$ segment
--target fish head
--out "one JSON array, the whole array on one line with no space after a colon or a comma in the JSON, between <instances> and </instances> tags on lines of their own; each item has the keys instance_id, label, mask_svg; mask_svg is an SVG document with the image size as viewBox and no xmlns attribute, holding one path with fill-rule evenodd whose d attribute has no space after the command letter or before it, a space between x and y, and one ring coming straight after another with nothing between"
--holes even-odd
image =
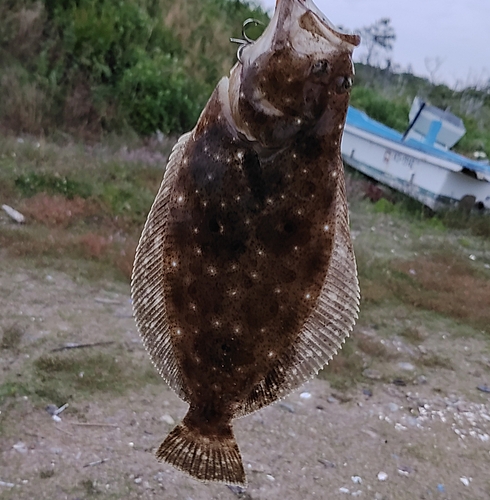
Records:
<instances>
[{"instance_id":1,"label":"fish head","mask_svg":"<svg viewBox=\"0 0 490 500\"><path fill-rule=\"evenodd\" d=\"M240 60L231 71L228 94L231 114L238 129L249 141L258 141L263 147L276 148L283 146L298 133L306 130L323 135L328 134L339 140L345 120L354 72L352 57L353 50L360 42L360 36L340 32L321 12L311 0L278 0L275 12L269 25L256 41L243 47Z\"/></svg>"}]
</instances>

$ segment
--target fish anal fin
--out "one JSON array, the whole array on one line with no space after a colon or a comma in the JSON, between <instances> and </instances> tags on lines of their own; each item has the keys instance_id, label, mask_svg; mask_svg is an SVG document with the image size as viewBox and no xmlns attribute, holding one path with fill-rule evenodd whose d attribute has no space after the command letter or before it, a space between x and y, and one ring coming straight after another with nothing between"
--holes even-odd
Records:
<instances>
[{"instance_id":1,"label":"fish anal fin","mask_svg":"<svg viewBox=\"0 0 490 500\"><path fill-rule=\"evenodd\" d=\"M190 423L190 419L186 417L180 424L175 427L160 446L156 454L157 458L170 464L176 468L203 482L213 481L233 485L246 486L245 474L239 449L230 423L225 434L204 434Z\"/></svg>"}]
</instances>

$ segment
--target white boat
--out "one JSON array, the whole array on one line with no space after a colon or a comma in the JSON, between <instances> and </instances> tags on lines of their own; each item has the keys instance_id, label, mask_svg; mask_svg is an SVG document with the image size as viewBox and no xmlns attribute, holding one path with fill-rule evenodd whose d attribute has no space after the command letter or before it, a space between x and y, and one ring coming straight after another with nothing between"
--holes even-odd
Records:
<instances>
[{"instance_id":1,"label":"white boat","mask_svg":"<svg viewBox=\"0 0 490 500\"><path fill-rule=\"evenodd\" d=\"M450 113L424 103L415 98L410 114L410 124L404 135L370 118L363 112L353 107L349 107L341 148L343 159L345 163L372 178L412 197L434 210L450 204L458 204L464 199L466 203L481 209L490 209L490 165L486 162L472 160L449 150L466 133L462 120Z\"/></svg>"}]
</instances>

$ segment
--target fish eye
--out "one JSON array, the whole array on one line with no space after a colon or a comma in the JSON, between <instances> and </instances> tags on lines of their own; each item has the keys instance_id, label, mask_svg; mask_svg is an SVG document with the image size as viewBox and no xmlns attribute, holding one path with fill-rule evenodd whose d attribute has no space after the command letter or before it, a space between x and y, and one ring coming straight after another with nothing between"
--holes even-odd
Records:
<instances>
[{"instance_id":1,"label":"fish eye","mask_svg":"<svg viewBox=\"0 0 490 500\"><path fill-rule=\"evenodd\" d=\"M315 74L325 74L329 71L329 67L330 67L329 63L327 60L323 59L324 60L319 60L314 63L312 67L312 73Z\"/></svg>"},{"instance_id":2,"label":"fish eye","mask_svg":"<svg viewBox=\"0 0 490 500\"><path fill-rule=\"evenodd\" d=\"M337 91L338 93L342 93L346 92L350 90L353 84L353 80L352 77L340 77L336 78L335 82L337 86Z\"/></svg>"}]
</instances>

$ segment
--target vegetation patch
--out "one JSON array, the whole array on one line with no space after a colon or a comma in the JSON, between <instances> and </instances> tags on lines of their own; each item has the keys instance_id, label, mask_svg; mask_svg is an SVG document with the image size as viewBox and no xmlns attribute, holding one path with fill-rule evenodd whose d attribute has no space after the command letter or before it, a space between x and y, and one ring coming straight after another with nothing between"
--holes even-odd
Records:
<instances>
[{"instance_id":1,"label":"vegetation patch","mask_svg":"<svg viewBox=\"0 0 490 500\"><path fill-rule=\"evenodd\" d=\"M25 332L21 326L17 324L14 324L3 328L2 336L0 342L0 348L5 349L17 349L21 342L23 336Z\"/></svg>"},{"instance_id":2,"label":"vegetation patch","mask_svg":"<svg viewBox=\"0 0 490 500\"><path fill-rule=\"evenodd\" d=\"M490 282L473 268L470 262L454 254L447 253L443 254L439 253L420 257L414 260L400 261L387 261L379 259L367 259L361 252L358 259L362 296L365 303L375 303L398 300L412 307L436 312L466 323L475 328L489 332L490 318Z\"/></svg>"},{"instance_id":3,"label":"vegetation patch","mask_svg":"<svg viewBox=\"0 0 490 500\"><path fill-rule=\"evenodd\" d=\"M108 393L118 395L123 393L127 390L141 385L160 381L158 374L150 365L142 367L136 366L131 362L123 352L73 352L67 351L59 354L48 354L40 356L34 363L34 374L31 391L42 399L58 405L62 405L78 396L87 397L97 392Z\"/></svg>"},{"instance_id":4,"label":"vegetation patch","mask_svg":"<svg viewBox=\"0 0 490 500\"><path fill-rule=\"evenodd\" d=\"M94 215L97 211L96 206L83 198L76 196L70 199L60 195L49 195L45 193L40 193L24 201L20 209L22 213L30 219L48 226L60 226L65 227L77 221Z\"/></svg>"},{"instance_id":5,"label":"vegetation patch","mask_svg":"<svg viewBox=\"0 0 490 500\"><path fill-rule=\"evenodd\" d=\"M347 340L340 351L335 355L326 367L319 372L319 377L328 380L333 389L344 391L356 385L362 378L362 372L365 367L365 363L361 354L356 347L356 339L352 338Z\"/></svg>"}]
</instances>

